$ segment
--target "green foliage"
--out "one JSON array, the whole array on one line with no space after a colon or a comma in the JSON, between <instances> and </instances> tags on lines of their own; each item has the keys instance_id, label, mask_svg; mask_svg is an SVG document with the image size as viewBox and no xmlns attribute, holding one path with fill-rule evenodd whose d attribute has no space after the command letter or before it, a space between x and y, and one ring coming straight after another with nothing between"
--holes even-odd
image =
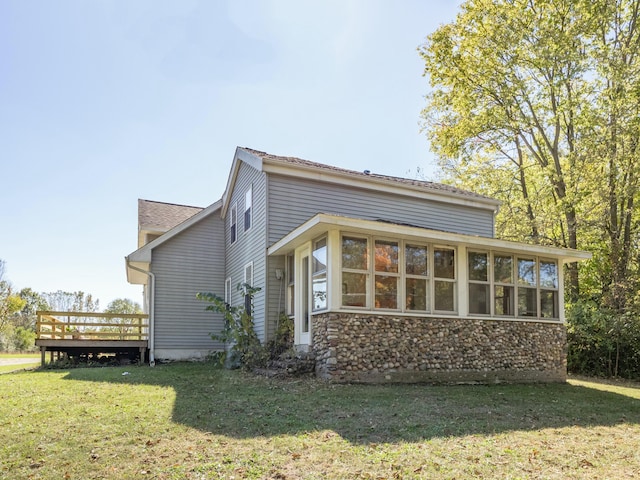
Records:
<instances>
[{"instance_id":1,"label":"green foliage","mask_svg":"<svg viewBox=\"0 0 640 480\"><path fill-rule=\"evenodd\" d=\"M220 333L211 334L212 339L223 343L229 347L230 351L220 356L220 361L231 367L240 367L247 370L266 366L268 358L268 351L261 343L255 331L253 317L244 306L238 307L227 305L222 298L212 293L200 293L195 296L199 299L211 303L204 309L224 315L225 325ZM249 297L249 302L252 311L254 295L261 289L252 287L246 283L240 286Z\"/></svg>"},{"instance_id":2,"label":"green foliage","mask_svg":"<svg viewBox=\"0 0 640 480\"><path fill-rule=\"evenodd\" d=\"M293 347L294 337L293 338L294 332L293 319L283 312L279 315L279 319L273 339L268 342L267 348L271 359L275 359L285 352L289 350Z\"/></svg>"},{"instance_id":3,"label":"green foliage","mask_svg":"<svg viewBox=\"0 0 640 480\"><path fill-rule=\"evenodd\" d=\"M104 313L121 314L139 314L144 313L140 305L140 304L130 299L124 298L119 298L110 302L104 312Z\"/></svg>"},{"instance_id":4,"label":"green foliage","mask_svg":"<svg viewBox=\"0 0 640 480\"><path fill-rule=\"evenodd\" d=\"M33 330L19 326L15 330L13 342L14 342L14 351L20 351L18 352L29 351L33 351L35 348L35 344L36 334Z\"/></svg>"},{"instance_id":5,"label":"green foliage","mask_svg":"<svg viewBox=\"0 0 640 480\"><path fill-rule=\"evenodd\" d=\"M640 354L636 314L640 309L637 292L640 285L640 210L640 87L640 6L637 0L466 0L455 20L433 32L419 49L432 87L423 113L424 127L443 170L443 181L499 199L504 202L496 219L496 233L503 238L593 251L593 259L578 266L569 264L565 271L568 302L574 304L570 317L570 368L574 371L607 375L638 376L637 358ZM588 301L597 301L597 308Z\"/></svg>"},{"instance_id":6,"label":"green foliage","mask_svg":"<svg viewBox=\"0 0 640 480\"><path fill-rule=\"evenodd\" d=\"M568 360L568 370L573 373L596 376L635 378L640 378L640 318L637 314L627 313L621 314L598 305L594 302L578 302L569 307L567 318Z\"/></svg>"}]
</instances>

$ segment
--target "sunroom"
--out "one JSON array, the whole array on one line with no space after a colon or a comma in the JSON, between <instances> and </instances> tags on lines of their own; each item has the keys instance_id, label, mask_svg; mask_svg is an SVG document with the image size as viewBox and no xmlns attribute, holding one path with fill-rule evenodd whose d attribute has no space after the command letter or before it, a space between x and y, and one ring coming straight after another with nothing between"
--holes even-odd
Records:
<instances>
[{"instance_id":1,"label":"sunroom","mask_svg":"<svg viewBox=\"0 0 640 480\"><path fill-rule=\"evenodd\" d=\"M287 255L288 313L294 318L295 344L298 349L314 351L325 375L354 379L380 377L398 380L398 373L448 371L510 368L503 354L495 355L496 346L507 349L522 344L530 350L547 349L549 340L539 332L553 331L553 343L564 350L563 264L590 258L590 253L560 248L524 244L490 238L438 231L383 221L365 220L319 213L269 248L268 255ZM541 352L531 351L523 368L537 368L535 357ZM556 351L554 364L565 362ZM561 325L561 330L544 324Z\"/></svg>"}]
</instances>

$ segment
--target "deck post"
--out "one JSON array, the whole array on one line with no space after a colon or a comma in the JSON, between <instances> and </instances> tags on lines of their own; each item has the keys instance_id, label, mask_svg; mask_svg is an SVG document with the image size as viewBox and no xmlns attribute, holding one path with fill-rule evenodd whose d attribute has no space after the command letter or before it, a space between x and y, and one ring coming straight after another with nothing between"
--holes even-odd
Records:
<instances>
[{"instance_id":1,"label":"deck post","mask_svg":"<svg viewBox=\"0 0 640 480\"><path fill-rule=\"evenodd\" d=\"M44 367L46 362L46 347L42 346L40 347L41 353L41 367Z\"/></svg>"}]
</instances>

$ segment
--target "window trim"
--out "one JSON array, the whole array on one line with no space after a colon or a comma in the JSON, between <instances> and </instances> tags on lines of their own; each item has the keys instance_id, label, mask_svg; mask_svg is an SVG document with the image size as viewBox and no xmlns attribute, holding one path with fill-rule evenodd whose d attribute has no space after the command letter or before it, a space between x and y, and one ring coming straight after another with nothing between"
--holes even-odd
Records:
<instances>
[{"instance_id":1,"label":"window trim","mask_svg":"<svg viewBox=\"0 0 640 480\"><path fill-rule=\"evenodd\" d=\"M231 277L227 277L225 280L224 299L224 301L227 306L231 306L232 302L232 292L231 288L232 284L231 281Z\"/></svg>"},{"instance_id":2,"label":"window trim","mask_svg":"<svg viewBox=\"0 0 640 480\"><path fill-rule=\"evenodd\" d=\"M415 314L459 315L458 294L459 275L458 270L458 246L426 242L418 240L392 238L384 235L363 234L341 231L339 239L340 272L339 277L340 285L344 285L343 278L344 273L367 274L366 306L360 306L344 305L342 296L339 303L339 309L347 309ZM398 292L397 309L375 308L375 278L378 273L382 275L392 275L398 279ZM367 240L367 270L361 269L344 268L342 264L342 253L343 241L344 237ZM391 242L398 244L398 272L376 272L375 267L375 247L376 241ZM426 310L409 310L406 306L406 282L407 278L424 279L427 284ZM405 257L407 245L427 248L427 276L407 274ZM441 249L453 251L454 260L453 271L453 278L434 277L434 259L435 251ZM435 310L435 285L436 281L451 283L453 287L453 310Z\"/></svg>"},{"instance_id":3,"label":"window trim","mask_svg":"<svg viewBox=\"0 0 640 480\"><path fill-rule=\"evenodd\" d=\"M325 307L315 309L315 301L312 302L311 309L312 314L314 313L328 310L330 305L329 298L329 270L328 266L329 260L329 248L328 235L324 235L315 239L311 243L310 267L311 285L311 289L312 293L315 293L313 289L314 287L314 280L324 275L325 281ZM314 253L316 250L316 244L323 240L325 243L324 247L326 250L326 256L324 268L317 271L315 269L316 263Z\"/></svg>"},{"instance_id":4,"label":"window trim","mask_svg":"<svg viewBox=\"0 0 640 480\"><path fill-rule=\"evenodd\" d=\"M242 291L243 289L244 302L245 310L249 315L253 315L253 305L250 304L251 298L248 291L247 285L253 288L254 286L254 262L252 261L244 265L243 273L243 277L244 281ZM249 282L247 276L247 270L249 267L251 270L251 277Z\"/></svg>"},{"instance_id":5,"label":"window trim","mask_svg":"<svg viewBox=\"0 0 640 480\"><path fill-rule=\"evenodd\" d=\"M434 243L435 244L431 244L431 253L430 258L432 263L431 276L431 312L439 314L454 315L458 315L458 285L459 281L458 276L458 266L459 258L457 246L446 245ZM450 250L454 252L453 278L441 277L436 277L435 256L436 250ZM436 309L436 282L451 283L453 284L453 310L440 310Z\"/></svg>"},{"instance_id":6,"label":"window trim","mask_svg":"<svg viewBox=\"0 0 640 480\"><path fill-rule=\"evenodd\" d=\"M489 313L484 314L478 313L471 313L471 302L469 301L467 308L467 314L471 317L477 316L503 319L536 320L562 321L560 294L560 262L556 259L535 255L512 253L500 250L488 250L469 248L467 252L467 266L470 253L482 253L487 254L489 263L488 276L490 288L490 298ZM496 314L495 303L496 287L502 287L511 288L513 292L512 306L513 314ZM497 282L495 276L495 257L511 257L511 283ZM535 291L535 315L521 315L519 309L519 302L520 294L528 290ZM520 281L518 266L521 261L534 261L535 286ZM543 287L541 283L540 267L543 262L555 264L555 287ZM555 292L554 305L556 316L544 317L542 313L542 294L544 292ZM471 284L487 284L487 282L472 280L469 269L467 269L467 293Z\"/></svg>"},{"instance_id":7,"label":"window trim","mask_svg":"<svg viewBox=\"0 0 640 480\"><path fill-rule=\"evenodd\" d=\"M286 312L289 317L293 317L295 314L295 309L296 305L295 300L295 254L288 254L285 258L285 270L286 288L287 286L286 295Z\"/></svg>"},{"instance_id":8,"label":"window trim","mask_svg":"<svg viewBox=\"0 0 640 480\"><path fill-rule=\"evenodd\" d=\"M237 202L234 202L231 206L230 213L229 218L230 216L230 244L234 244L238 240L237 217Z\"/></svg>"},{"instance_id":9,"label":"window trim","mask_svg":"<svg viewBox=\"0 0 640 480\"><path fill-rule=\"evenodd\" d=\"M492 275L493 265L492 261L493 257L491 251L471 249L467 249L467 299L469 315L478 315L490 317L493 307L493 293ZM489 296L487 304L488 312L485 313L471 312L471 285L482 285L489 288ZM481 254L486 255L486 280L471 280L471 270L469 267L469 258L470 254Z\"/></svg>"},{"instance_id":10,"label":"window trim","mask_svg":"<svg viewBox=\"0 0 640 480\"><path fill-rule=\"evenodd\" d=\"M340 308L346 308L362 310L368 310L372 309L371 304L371 256L371 236L359 234L351 234L347 232L341 232L340 239L340 284L344 287L343 277L344 273L350 273L364 275L366 276L365 281L366 290L365 291L365 305L361 306L349 305L344 305L344 292L341 293ZM345 237L350 238L364 240L366 241L366 269L345 268L343 265L343 241Z\"/></svg>"},{"instance_id":11,"label":"window trim","mask_svg":"<svg viewBox=\"0 0 640 480\"><path fill-rule=\"evenodd\" d=\"M248 189L245 193L245 207L243 216L244 230L246 232L252 228L253 224L252 206L253 202L253 185L251 184ZM247 222L247 218L250 220Z\"/></svg>"},{"instance_id":12,"label":"window trim","mask_svg":"<svg viewBox=\"0 0 640 480\"><path fill-rule=\"evenodd\" d=\"M433 294L432 289L433 280L432 275L432 262L431 255L433 246L427 242L419 242L407 240L402 240L401 256L402 260L401 264L402 272L401 276L402 282L401 289L401 297L405 299L401 310L406 313L431 313L432 301ZM426 289L425 310L415 309L408 309L406 303L408 295L406 283L408 279L424 280L426 283ZM422 247L426 249L426 275L407 273L407 267L406 250L408 245L412 247Z\"/></svg>"}]
</instances>

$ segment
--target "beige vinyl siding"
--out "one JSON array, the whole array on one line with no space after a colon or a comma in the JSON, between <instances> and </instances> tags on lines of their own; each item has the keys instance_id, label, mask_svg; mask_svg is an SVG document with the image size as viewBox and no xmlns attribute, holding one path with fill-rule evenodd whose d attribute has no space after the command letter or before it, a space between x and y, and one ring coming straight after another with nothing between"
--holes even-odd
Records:
<instances>
[{"instance_id":1,"label":"beige vinyl siding","mask_svg":"<svg viewBox=\"0 0 640 480\"><path fill-rule=\"evenodd\" d=\"M461 205L455 205L382 192L277 175L270 175L269 180L269 225L268 246L272 244L317 213L335 214L371 220L382 220L397 223L402 223L437 230L488 237L493 237L494 227L493 211Z\"/></svg>"},{"instance_id":2,"label":"beige vinyl siding","mask_svg":"<svg viewBox=\"0 0 640 480\"><path fill-rule=\"evenodd\" d=\"M265 299L268 293L265 282L266 252L266 175L241 161L235 184L228 201L232 205L237 202L239 212L245 213L245 195L248 189L252 188L252 219L251 227L248 231L244 231L244 215L238 214L237 240L233 244L229 244L230 233L229 212L225 221L225 237L227 242L226 257L226 277L230 277L232 285L231 292L232 305L236 306L243 305L243 293L237 289L238 284L242 283L244 278L244 268L249 262L253 262L253 286L262 289L254 296L254 324L259 338L264 342L265 336Z\"/></svg>"},{"instance_id":3,"label":"beige vinyl siding","mask_svg":"<svg viewBox=\"0 0 640 480\"><path fill-rule=\"evenodd\" d=\"M206 304L196 299L196 292L212 292L222 295L224 291L224 227L218 211L210 215L154 249L152 253L151 271L155 274L156 281L155 294L155 349L206 350L220 350L224 346L210 338L210 334L220 332L224 323L222 316L205 310Z\"/></svg>"}]
</instances>

